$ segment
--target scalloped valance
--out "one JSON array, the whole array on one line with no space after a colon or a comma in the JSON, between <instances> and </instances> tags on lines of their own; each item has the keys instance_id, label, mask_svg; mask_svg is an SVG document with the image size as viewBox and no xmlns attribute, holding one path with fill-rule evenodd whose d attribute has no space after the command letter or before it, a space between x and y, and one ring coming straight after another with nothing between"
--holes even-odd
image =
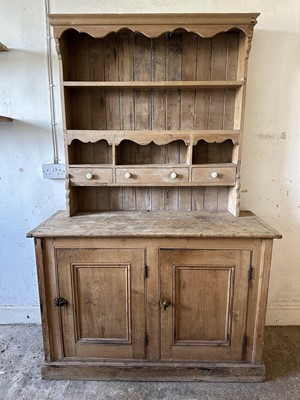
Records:
<instances>
[{"instance_id":1,"label":"scalloped valance","mask_svg":"<svg viewBox=\"0 0 300 400\"><path fill-rule=\"evenodd\" d=\"M180 28L197 34L202 37L207 38L211 37L219 33L237 29L242 31L248 37L252 37L254 26L259 15L258 13L247 13L216 14L100 14L49 14L50 23L53 27L55 39L59 39L63 32L68 29L72 28L80 32L84 32L94 37L103 37L113 32L117 32L122 29L126 28L134 32L138 32L150 37L156 37L167 32L172 32Z\"/></svg>"}]
</instances>

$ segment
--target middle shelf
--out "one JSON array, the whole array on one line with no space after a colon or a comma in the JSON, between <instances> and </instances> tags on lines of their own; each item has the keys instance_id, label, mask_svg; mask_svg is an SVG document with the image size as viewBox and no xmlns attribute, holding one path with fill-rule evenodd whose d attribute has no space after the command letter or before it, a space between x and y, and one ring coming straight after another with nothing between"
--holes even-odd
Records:
<instances>
[{"instance_id":1,"label":"middle shelf","mask_svg":"<svg viewBox=\"0 0 300 400\"><path fill-rule=\"evenodd\" d=\"M118 81L64 81L63 84L64 87L88 87L117 88L140 89L144 89L148 90L155 89L195 89L200 88L223 89L232 89L241 87L246 81L228 80L222 80L194 81L188 80L174 81L170 80L160 81L124 81L120 80Z\"/></svg>"},{"instance_id":2,"label":"middle shelf","mask_svg":"<svg viewBox=\"0 0 300 400\"><path fill-rule=\"evenodd\" d=\"M240 129L241 124L240 113L240 98L243 87L243 83L238 81L216 82L212 81L202 82L169 82L132 82L133 86L126 86L127 82L70 82L63 89L65 113L65 126L67 130L183 130L187 129L194 130L227 130Z\"/></svg>"},{"instance_id":3,"label":"middle shelf","mask_svg":"<svg viewBox=\"0 0 300 400\"><path fill-rule=\"evenodd\" d=\"M67 130L65 133L66 144L70 145L74 139L85 143L89 142L94 143L100 140L99 138L106 140L110 144L119 145L122 140L127 139L141 145L145 145L152 142L158 145L162 145L167 144L175 140L182 140L187 144L195 144L200 140L204 140L209 143L219 143L229 139L235 144L239 143L240 130L227 130L223 129L213 130L214 129L206 130L201 129L189 130L126 130L98 130Z\"/></svg>"}]
</instances>

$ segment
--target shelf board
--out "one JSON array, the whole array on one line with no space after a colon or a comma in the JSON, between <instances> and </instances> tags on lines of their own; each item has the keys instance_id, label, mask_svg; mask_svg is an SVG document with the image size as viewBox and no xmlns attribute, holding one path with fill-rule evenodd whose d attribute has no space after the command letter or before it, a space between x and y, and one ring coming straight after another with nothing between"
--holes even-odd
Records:
<instances>
[{"instance_id":1,"label":"shelf board","mask_svg":"<svg viewBox=\"0 0 300 400\"><path fill-rule=\"evenodd\" d=\"M133 169L150 168L154 168L158 169L163 167L164 168L170 168L168 169L177 168L195 167L199 168L203 167L204 168L218 168L216 167L225 168L229 168L236 167L237 164L230 162L226 163L210 163L196 164L190 165L186 163L156 164L99 164L70 164L69 167L72 168L111 168L115 167L120 168L129 168Z\"/></svg>"},{"instance_id":2,"label":"shelf board","mask_svg":"<svg viewBox=\"0 0 300 400\"><path fill-rule=\"evenodd\" d=\"M226 140L232 140L234 144L238 144L240 131L238 130L168 130L160 131L138 130L66 130L66 140L68 145L70 145L72 141L76 139L85 143L90 142L94 143L103 139L107 141L110 145L114 144L119 145L122 140L131 140L141 145L145 145L153 142L158 145L164 145L176 140L183 140L187 145L190 144L196 145L199 140L204 140L209 143L220 143Z\"/></svg>"},{"instance_id":3,"label":"shelf board","mask_svg":"<svg viewBox=\"0 0 300 400\"><path fill-rule=\"evenodd\" d=\"M11 122L14 120L12 118L3 116L0 115L0 122Z\"/></svg>"},{"instance_id":4,"label":"shelf board","mask_svg":"<svg viewBox=\"0 0 300 400\"><path fill-rule=\"evenodd\" d=\"M92 164L77 164L79 163L69 164L69 168L113 168L114 166L114 164L96 164L98 163Z\"/></svg>"},{"instance_id":5,"label":"shelf board","mask_svg":"<svg viewBox=\"0 0 300 400\"><path fill-rule=\"evenodd\" d=\"M64 81L64 87L92 87L115 88L144 89L194 89L198 88L217 89L232 89L237 88L243 86L244 81Z\"/></svg>"}]
</instances>

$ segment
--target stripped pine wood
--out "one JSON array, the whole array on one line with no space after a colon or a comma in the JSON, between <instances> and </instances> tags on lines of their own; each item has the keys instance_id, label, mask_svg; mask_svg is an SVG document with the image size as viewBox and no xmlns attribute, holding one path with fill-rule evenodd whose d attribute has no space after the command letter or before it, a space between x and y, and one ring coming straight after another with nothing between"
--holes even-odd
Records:
<instances>
[{"instance_id":1,"label":"stripped pine wood","mask_svg":"<svg viewBox=\"0 0 300 400\"><path fill-rule=\"evenodd\" d=\"M181 33L172 34L168 39L166 49L166 80L182 80L182 54L183 38ZM176 91L167 91L166 102L166 130L177 129L181 129L181 96L180 91L174 90ZM178 209L179 193L179 189L175 186L174 188L165 188L165 210L171 210ZM177 144L173 143L166 155L166 160L171 163L175 163L179 161L179 157L180 151Z\"/></svg>"},{"instance_id":2,"label":"stripped pine wood","mask_svg":"<svg viewBox=\"0 0 300 400\"><path fill-rule=\"evenodd\" d=\"M43 268L44 264L43 246L42 239L36 237L34 241L35 246L36 262L37 273L39 284L39 294L41 314L43 334L44 342L43 341L44 346L44 350L45 360L50 361L51 359L51 353L50 334L49 327L50 329L49 319L46 288L45 273Z\"/></svg>"},{"instance_id":3,"label":"stripped pine wood","mask_svg":"<svg viewBox=\"0 0 300 400\"><path fill-rule=\"evenodd\" d=\"M59 212L27 235L35 238L46 361L42 368L43 377L77 379L188 380L262 381L265 373L261 358L272 245L272 239L282 237L250 212L239 215L240 154L242 138L247 61L256 14L136 15L104 15L50 16L61 57L59 61L63 105L67 171L68 213Z\"/></svg>"},{"instance_id":4,"label":"stripped pine wood","mask_svg":"<svg viewBox=\"0 0 300 400\"><path fill-rule=\"evenodd\" d=\"M73 140L78 140L84 143L90 142L94 143L98 141L100 137L107 141L110 145L114 144L118 147L123 140L130 140L137 144L144 145L152 142L158 145L163 145L168 144L175 140L182 140L187 145L192 144L196 145L199 140L204 140L208 143L221 143L227 140L231 140L234 144L238 144L240 131L236 130L192 130L174 130L166 131L153 129L152 131L144 130L134 131L136 130L127 130L125 129L120 131L114 130L93 130L66 130L66 140L69 147ZM160 148L158 148L153 156L157 156L162 160L166 160L165 156L160 157L156 153L159 153Z\"/></svg>"},{"instance_id":5,"label":"stripped pine wood","mask_svg":"<svg viewBox=\"0 0 300 400\"><path fill-rule=\"evenodd\" d=\"M237 96L244 89L243 59L245 55L240 55L243 35L237 30L219 33L208 38L182 30L153 37L148 37L141 33L124 29L119 32L110 32L104 37L95 37L72 30L65 32L61 39L64 86L68 116L67 120L69 155L75 159L79 156L73 153L76 147L72 145L72 137L87 143L77 149L83 164L100 164L103 159L101 153L105 146L96 143L103 137L111 146L112 165L159 164L178 164L196 162L238 162L240 158L239 148L231 149L227 139L232 139L237 147L241 134L238 129ZM105 190L101 188L86 191L79 189L83 209L96 209L95 204L109 205L109 209L124 210L200 210L223 211L229 208L233 214L237 203L226 187L180 187L183 183L174 181L174 187L159 188L122 186ZM169 135L168 143L162 143L158 135L162 137ZM229 196L232 200L230 208L227 200ZM76 190L70 190L71 198ZM68 62L73 56L75 63ZM234 134L228 133L235 128ZM160 133L152 136L156 130Z\"/></svg>"},{"instance_id":6,"label":"stripped pine wood","mask_svg":"<svg viewBox=\"0 0 300 400\"><path fill-rule=\"evenodd\" d=\"M61 211L55 214L41 225L28 233L28 237L75 237L84 238L88 231L89 238L96 237L108 238L117 237L149 237L196 238L212 238L216 237L221 238L262 238L267 239L282 238L279 233L250 212L244 211L238 219L227 212L220 213L198 212L156 211L151 213L143 211L131 212L112 212L91 214L87 213L83 213L72 218L68 218L65 212ZM188 247L189 240L185 245Z\"/></svg>"},{"instance_id":7,"label":"stripped pine wood","mask_svg":"<svg viewBox=\"0 0 300 400\"><path fill-rule=\"evenodd\" d=\"M239 216L240 202L240 164L242 144L242 136L239 144L236 148L233 154L233 161L237 163L237 175L236 186L229 191L229 202L228 209L234 216ZM245 81L247 76L248 60L249 54L251 46L251 39L245 37L241 37L239 43L239 50L237 68L237 78L242 77ZM239 127L243 132L244 122L245 100L246 92L246 85L244 88L237 91L235 100L234 123L233 128Z\"/></svg>"},{"instance_id":8,"label":"stripped pine wood","mask_svg":"<svg viewBox=\"0 0 300 400\"><path fill-rule=\"evenodd\" d=\"M107 129L106 120L106 106L105 91L100 89L91 88L91 99L92 119L91 123L92 125L92 129ZM105 75L104 52L103 47L104 45L102 41L96 40L90 40L89 48L90 70L90 80L104 80Z\"/></svg>"},{"instance_id":9,"label":"stripped pine wood","mask_svg":"<svg viewBox=\"0 0 300 400\"><path fill-rule=\"evenodd\" d=\"M63 344L61 340L62 336L61 323L61 311L57 308L53 307L53 300L59 297L59 291L57 279L56 261L55 254L53 250L55 239L49 237L46 241L44 238L42 242L43 248L43 262L44 284L45 293L47 301L46 309L43 309L43 313L45 312L46 316L49 320L49 332L44 332L45 337L44 340L49 340L50 350L49 359L46 361L62 360L64 356ZM46 264L48 268L44 268ZM43 286L43 281L40 282ZM54 329L50 328L54 326Z\"/></svg>"},{"instance_id":10,"label":"stripped pine wood","mask_svg":"<svg viewBox=\"0 0 300 400\"><path fill-rule=\"evenodd\" d=\"M169 301L169 306L161 312L161 356L163 360L177 359L191 360L195 359L216 360L216 352L219 360L241 360L243 356L243 350L240 344L245 331L247 298L242 293L248 290L247 285L248 266L250 258L250 251L216 250L161 250L160 265L160 277L161 301ZM211 315L217 316L212 322Z\"/></svg>"},{"instance_id":11,"label":"stripped pine wood","mask_svg":"<svg viewBox=\"0 0 300 400\"><path fill-rule=\"evenodd\" d=\"M253 378L254 370L263 380L263 366L261 362L262 328L264 321L272 238L280 236L250 212L237 219L225 213L222 218L214 213L159 212L154 222L152 213L134 213L118 212L69 218L63 213L58 213L29 234L43 241L43 261L40 267L45 275L45 285L49 324L44 340L50 342L51 358L43 369L44 377L51 379L59 378L78 379L97 378L96 369L100 374L99 379L134 378L125 371L135 369L135 377L149 377L151 372L152 379L158 379L164 366L168 366L168 376L175 376L181 367L181 379L195 379L195 368L207 368L210 372L217 364L221 380L230 379L231 373L239 374L241 368L248 368L238 379L245 381ZM124 271L130 263L132 270L132 302L138 309L132 308L132 332L135 336L131 344L120 343L127 333L123 304L111 313L112 317L121 314L123 325L107 322L108 314L104 312L107 307L116 307L119 301L126 304ZM159 320L165 320L165 312L161 304L168 294L173 296L171 305L177 304L177 311L171 325L160 325ZM69 295L73 290L73 300L64 310L53 306L53 297ZM167 273L161 285L158 281L158 264ZM84 318L81 311L94 305L98 308L101 302L100 313L90 309ZM248 269L250 262L254 269L253 282L248 283ZM82 270L72 279L66 278L75 267ZM170 350L172 342L172 362L161 360ZM110 303L109 298L114 291L120 292L120 297ZM147 277L144 281L143 263L145 259L148 266ZM108 330L104 332L97 320L109 325ZM123 271L118 276L114 276L113 265ZM245 348L242 344L245 331L249 338ZM144 345L144 329L149 335L148 344ZM172 330L164 328L176 326L175 344ZM75 350L75 357L66 357L66 352ZM194 315L200 312L202 317L194 321ZM112 341L112 336L119 342L117 346ZM159 335L160 327L167 334ZM135 230L132 236L128 227ZM166 254L173 255L167 261ZM77 322L69 326L75 317ZM145 282L148 289L143 293ZM175 280L169 277L174 273ZM147 317L144 308L145 304L147 308ZM170 313L171 309L167 308L166 313ZM162 347L161 355L157 350ZM235 279L229 276L234 273Z\"/></svg>"},{"instance_id":12,"label":"stripped pine wood","mask_svg":"<svg viewBox=\"0 0 300 400\"><path fill-rule=\"evenodd\" d=\"M166 55L167 35L165 34L153 41L152 54L152 81L166 81ZM159 91L157 90L153 92L152 101L152 116L151 124L152 130L157 130L166 131L166 92L163 90ZM165 204L165 190L162 188L157 188L153 187L151 190L151 210L164 210ZM159 157L162 163L166 162L166 146L160 146Z\"/></svg>"},{"instance_id":13,"label":"stripped pine wood","mask_svg":"<svg viewBox=\"0 0 300 400\"><path fill-rule=\"evenodd\" d=\"M242 81L230 81L226 80L214 81L205 81L185 80L180 81L122 81L113 82L97 81L68 81L64 82L64 87L76 87L74 88L89 87L113 88L134 89L175 89L193 89L197 88L210 89L225 89L240 88L245 83Z\"/></svg>"},{"instance_id":14,"label":"stripped pine wood","mask_svg":"<svg viewBox=\"0 0 300 400\"><path fill-rule=\"evenodd\" d=\"M118 55L118 59L119 81L134 81L134 37L132 33L124 33L118 37L117 47ZM130 89L120 91L120 96L121 124L120 129L135 129L134 125L135 111L135 104L134 91ZM136 210L136 189L131 187L125 188L119 188L119 193L117 199L120 198L122 206L122 209L129 210ZM120 149L120 145L116 147L116 154L118 154L133 162L134 153L129 150L127 141L124 141L125 145L123 149L122 147L123 153ZM114 161L117 165L117 160Z\"/></svg>"},{"instance_id":15,"label":"stripped pine wood","mask_svg":"<svg viewBox=\"0 0 300 400\"><path fill-rule=\"evenodd\" d=\"M117 44L117 35L113 34L108 36L104 42L105 76L105 81L112 81L119 80L120 73L119 70L119 56ZM116 90L106 91L106 119L107 129L114 129L119 130L121 126L120 103L120 92L117 88ZM109 194L113 195L110 201L114 206L109 209L123 209L123 195L122 190L110 190ZM121 67L121 71L123 71L122 66Z\"/></svg>"},{"instance_id":16,"label":"stripped pine wood","mask_svg":"<svg viewBox=\"0 0 300 400\"><path fill-rule=\"evenodd\" d=\"M253 348L251 362L258 363L262 358L262 348L264 336L264 330L266 318L266 314L267 302L269 283L271 262L272 252L273 245L271 240L264 240L262 244L260 264L258 269L256 278L258 282L257 310L255 325L255 331L253 337Z\"/></svg>"},{"instance_id":17,"label":"stripped pine wood","mask_svg":"<svg viewBox=\"0 0 300 400\"><path fill-rule=\"evenodd\" d=\"M172 32L179 28L197 33L201 37L209 38L221 32L226 32L237 27L248 37L252 37L254 26L259 13L248 13L242 14L238 13L200 14L139 14L76 14L50 14L50 22L54 30L54 36L57 40L67 28L74 27L80 32L84 31L95 37L105 37L111 32L116 32L125 26L133 32L140 32L149 37L156 37L166 32Z\"/></svg>"},{"instance_id":18,"label":"stripped pine wood","mask_svg":"<svg viewBox=\"0 0 300 400\"><path fill-rule=\"evenodd\" d=\"M134 359L144 358L145 354L143 343L144 323L145 313L143 300L144 286L144 281L142 272L144 253L142 249L118 249L114 251L103 249L93 250L61 249L57 251L58 273L58 283L61 297L69 299L69 306L62 309L62 326L64 346L64 356L69 357L100 357L105 358L110 357L117 358ZM70 328L75 325L75 330ZM72 280L72 286L68 285Z\"/></svg>"},{"instance_id":19,"label":"stripped pine wood","mask_svg":"<svg viewBox=\"0 0 300 400\"><path fill-rule=\"evenodd\" d=\"M226 69L225 80L233 80L237 79L237 71L239 48L239 36L235 33L229 32L227 38L227 46L226 65ZM232 90L226 90L225 93L224 110L223 129L233 129L233 124L234 112L236 91Z\"/></svg>"},{"instance_id":20,"label":"stripped pine wood","mask_svg":"<svg viewBox=\"0 0 300 400\"><path fill-rule=\"evenodd\" d=\"M196 35L187 36L186 33L183 37L182 64L182 81L191 80L196 80L197 68L197 49L198 39ZM190 90L182 91L181 98L181 129L186 129L191 131L194 129L195 109L195 103L196 89ZM179 188L179 210L183 210L188 211L192 209L192 188ZM182 162L187 156L180 150L180 161Z\"/></svg>"},{"instance_id":21,"label":"stripped pine wood","mask_svg":"<svg viewBox=\"0 0 300 400\"><path fill-rule=\"evenodd\" d=\"M197 55L196 78L199 80L211 80L211 73L212 51L212 40L205 40L202 38L198 38ZM210 91L196 90L195 109L195 122L194 129L209 129L210 105ZM205 205L207 198L205 194L206 192L206 188L193 188L192 191L193 198L192 199L192 209L199 210L204 210L206 206ZM195 146L193 152L194 155Z\"/></svg>"},{"instance_id":22,"label":"stripped pine wood","mask_svg":"<svg viewBox=\"0 0 300 400\"><path fill-rule=\"evenodd\" d=\"M135 35L134 44L134 81L150 81L152 77L152 67L151 63L152 53L152 41L147 38L143 35ZM136 90L134 100L135 107L134 114L134 130L152 130L152 92ZM136 209L143 210L151 210L151 188L148 187L135 188L136 202ZM130 151L135 157L135 163L138 164L139 159L145 159L147 164L151 160L153 160L153 154L155 154L155 147L153 152L153 146L147 146L139 146L139 149L136 153L131 146Z\"/></svg>"},{"instance_id":23,"label":"stripped pine wood","mask_svg":"<svg viewBox=\"0 0 300 400\"><path fill-rule=\"evenodd\" d=\"M263 382L265 378L265 368L264 364L259 365L235 363L222 363L221 368L218 363L205 362L197 363L180 363L168 362L160 363L158 362L148 363L121 362L123 363L109 362L109 366L107 362L84 362L84 368L82 368L82 362L68 361L64 362L44 363L42 366L42 375L44 379L85 380L112 380L145 382L241 382Z\"/></svg>"},{"instance_id":24,"label":"stripped pine wood","mask_svg":"<svg viewBox=\"0 0 300 400\"><path fill-rule=\"evenodd\" d=\"M227 47L227 36L219 34L212 39L212 49L211 72L211 79L214 80L225 79L226 75ZM225 102L225 91L222 90L217 92L211 90L210 97L210 102L209 121L208 125L209 129L222 129L223 127ZM216 187L210 187L205 189L205 209L210 210L218 209L218 200L220 189ZM208 150L214 148L214 156L219 159L221 151L220 146L215 146L212 144L211 146L207 146Z\"/></svg>"}]
</instances>

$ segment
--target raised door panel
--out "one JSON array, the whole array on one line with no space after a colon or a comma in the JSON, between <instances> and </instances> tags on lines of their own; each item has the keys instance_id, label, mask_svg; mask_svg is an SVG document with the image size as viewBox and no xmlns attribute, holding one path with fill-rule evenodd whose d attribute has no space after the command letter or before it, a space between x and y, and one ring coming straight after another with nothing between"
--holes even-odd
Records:
<instances>
[{"instance_id":1,"label":"raised door panel","mask_svg":"<svg viewBox=\"0 0 300 400\"><path fill-rule=\"evenodd\" d=\"M245 250L161 250L160 255L161 315L161 358L167 360L206 360L243 361L243 339L245 332L248 284L248 269L250 265L250 251Z\"/></svg>"},{"instance_id":2,"label":"raised door panel","mask_svg":"<svg viewBox=\"0 0 300 400\"><path fill-rule=\"evenodd\" d=\"M64 350L65 357L105 358L120 358L127 359L144 358L145 313L144 306L144 250L140 249L57 249L57 262L59 290L59 296L68 300L68 304L60 308L61 315Z\"/></svg>"}]
</instances>

